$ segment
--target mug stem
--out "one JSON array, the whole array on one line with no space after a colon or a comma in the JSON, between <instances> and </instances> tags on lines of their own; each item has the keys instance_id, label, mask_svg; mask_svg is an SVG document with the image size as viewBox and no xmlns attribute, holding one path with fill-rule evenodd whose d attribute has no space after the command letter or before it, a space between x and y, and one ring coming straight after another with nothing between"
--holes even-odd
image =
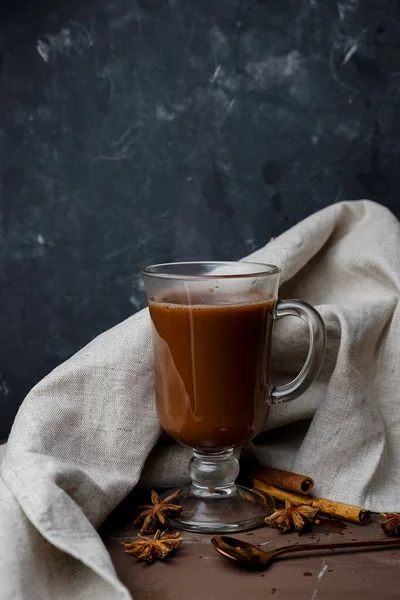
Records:
<instances>
[{"instance_id":1,"label":"mug stem","mask_svg":"<svg viewBox=\"0 0 400 600\"><path fill-rule=\"evenodd\" d=\"M223 491L226 495L230 489L234 491L236 479L239 473L239 461L234 455L232 447L218 452L204 452L199 450L193 449L193 456L190 461L189 466L189 474L196 493L203 498L209 495Z\"/></svg>"}]
</instances>

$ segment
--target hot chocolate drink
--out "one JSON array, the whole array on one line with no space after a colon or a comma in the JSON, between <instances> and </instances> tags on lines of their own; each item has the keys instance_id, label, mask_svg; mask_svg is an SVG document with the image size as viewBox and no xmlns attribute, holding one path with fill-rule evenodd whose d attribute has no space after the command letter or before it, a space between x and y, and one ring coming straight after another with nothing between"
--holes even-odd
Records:
<instances>
[{"instance_id":1,"label":"hot chocolate drink","mask_svg":"<svg viewBox=\"0 0 400 600\"><path fill-rule=\"evenodd\" d=\"M268 414L268 403L270 347L275 300L236 303L230 298L230 304L214 304L210 293L210 304L198 303L185 304L185 300L176 295L158 302L150 301L149 306L153 325L155 360L155 376L157 407L162 427L174 439L188 446L201 449L213 449L240 445L254 437L264 424Z\"/></svg>"},{"instance_id":2,"label":"hot chocolate drink","mask_svg":"<svg viewBox=\"0 0 400 600\"><path fill-rule=\"evenodd\" d=\"M191 484L180 489L181 514L170 520L171 526L198 532L221 533L245 530L263 524L273 502L268 505L266 496L235 484L240 465L232 449L252 439L263 428L268 416L269 406L292 400L306 391L319 372L325 352L326 335L322 318L312 306L298 300L278 300L280 270L277 266L244 261L236 262L195 261L160 264L146 267L143 272L153 331L156 397L158 414L162 426L173 439L193 449L189 465ZM272 330L274 321L287 316L299 317L307 324L310 336L310 346L306 362L297 377L283 385L271 386L269 378Z\"/></svg>"}]
</instances>

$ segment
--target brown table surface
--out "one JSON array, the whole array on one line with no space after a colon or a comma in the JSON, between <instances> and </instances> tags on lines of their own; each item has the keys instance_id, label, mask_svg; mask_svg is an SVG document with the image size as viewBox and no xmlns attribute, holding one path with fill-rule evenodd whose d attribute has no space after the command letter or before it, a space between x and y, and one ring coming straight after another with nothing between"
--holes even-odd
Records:
<instances>
[{"instance_id":1,"label":"brown table surface","mask_svg":"<svg viewBox=\"0 0 400 600\"><path fill-rule=\"evenodd\" d=\"M219 555L210 544L211 536L182 532L183 544L168 561L157 561L151 565L139 562L124 552L121 541L132 541L137 533L132 524L132 517L136 503L135 497L129 497L111 516L101 528L102 535L119 577L137 600L220 600L231 599L250 600L271 597L275 600L297 599L302 600L335 600L341 598L353 600L392 599L400 597L400 547L360 552L344 552L320 551L311 555L302 555L297 558L292 555L279 559L263 572L254 572L242 570ZM267 527L234 535L256 544L265 544L266 549L292 544L310 542L345 541L369 539L380 539L384 537L378 523L378 516L374 516L371 524L364 526L346 524L343 529L333 526L332 521L315 525L313 532L300 536L296 533L284 535Z\"/></svg>"}]
</instances>

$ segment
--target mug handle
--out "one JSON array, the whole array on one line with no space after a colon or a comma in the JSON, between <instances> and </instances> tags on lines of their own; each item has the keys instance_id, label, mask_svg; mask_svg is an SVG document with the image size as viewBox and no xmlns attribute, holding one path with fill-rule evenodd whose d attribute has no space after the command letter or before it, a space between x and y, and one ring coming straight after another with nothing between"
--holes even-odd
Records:
<instances>
[{"instance_id":1,"label":"mug handle","mask_svg":"<svg viewBox=\"0 0 400 600\"><path fill-rule=\"evenodd\" d=\"M278 300L275 306L274 321L287 316L294 316L299 318L307 324L309 332L310 341L308 355L303 367L298 375L289 383L271 388L269 396L269 404L273 405L287 402L296 398L306 391L318 375L321 369L324 360L326 348L326 330L324 322L321 316L315 308L306 302L298 300Z\"/></svg>"}]
</instances>

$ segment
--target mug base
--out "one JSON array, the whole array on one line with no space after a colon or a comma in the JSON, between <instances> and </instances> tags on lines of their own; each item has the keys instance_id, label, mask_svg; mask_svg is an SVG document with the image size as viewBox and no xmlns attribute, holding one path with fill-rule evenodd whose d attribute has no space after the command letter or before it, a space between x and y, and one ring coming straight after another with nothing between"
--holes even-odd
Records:
<instances>
[{"instance_id":1,"label":"mug base","mask_svg":"<svg viewBox=\"0 0 400 600\"><path fill-rule=\"evenodd\" d=\"M190 485L181 489L180 498L182 510L179 516L169 520L170 526L177 529L205 533L223 533L247 530L263 525L265 517L274 512L275 504L272 498L255 490L236 485L225 488L206 488ZM173 492L169 491L166 496Z\"/></svg>"}]
</instances>

